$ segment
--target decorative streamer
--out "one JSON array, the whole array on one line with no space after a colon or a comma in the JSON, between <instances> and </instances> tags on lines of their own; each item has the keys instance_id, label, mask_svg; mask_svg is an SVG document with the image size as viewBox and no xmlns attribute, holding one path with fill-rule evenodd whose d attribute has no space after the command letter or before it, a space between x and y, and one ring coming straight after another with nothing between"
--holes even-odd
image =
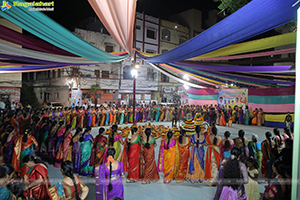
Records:
<instances>
[{"instance_id":1,"label":"decorative streamer","mask_svg":"<svg viewBox=\"0 0 300 200\"><path fill-rule=\"evenodd\" d=\"M26 8L21 6L13 6L8 10L10 11L0 12L0 16L10 21L20 27L26 30L36 36L56 46L71 53L94 61L111 63L112 62L118 62L124 60L129 55L119 56L115 56L95 47L72 33L51 19L41 12L37 11L32 12L28 11L29 7ZM6 0L11 4L13 4L14 0ZM19 0L20 3L26 3L25 1Z\"/></svg>"},{"instance_id":2,"label":"decorative streamer","mask_svg":"<svg viewBox=\"0 0 300 200\"><path fill-rule=\"evenodd\" d=\"M134 27L136 14L136 0L88 0L90 4L101 21L110 34L114 39L127 53L131 55L132 51Z\"/></svg>"}]
</instances>

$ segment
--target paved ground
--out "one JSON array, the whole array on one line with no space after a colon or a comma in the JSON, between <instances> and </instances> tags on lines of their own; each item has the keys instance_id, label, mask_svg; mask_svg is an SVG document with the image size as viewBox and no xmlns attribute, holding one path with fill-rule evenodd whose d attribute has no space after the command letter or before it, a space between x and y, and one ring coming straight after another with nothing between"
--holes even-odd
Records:
<instances>
[{"instance_id":1,"label":"paved ground","mask_svg":"<svg viewBox=\"0 0 300 200\"><path fill-rule=\"evenodd\" d=\"M197 199L209 200L213 199L215 193L216 187L210 187L203 183L193 184L188 182L180 183L173 182L169 184L164 184L162 180L163 180L163 175L164 174L160 173L161 178L159 182L145 185L142 185L141 182L135 183L125 183L125 180L123 180L124 190L124 195L125 199L131 199L136 200L147 199L151 200L162 199L166 200ZM251 139L252 134L258 134L260 142L265 139L264 134L268 131L272 132L273 128L265 127L261 127L241 125L235 125L235 124L231 127L218 126L218 135L223 138L224 132L228 130L231 132L231 138L237 137L237 132L242 128L245 132L247 138ZM52 186L53 184L62 180L62 176L59 168L54 168L53 166L49 166L49 175ZM85 184L89 187L90 191L87 199L95 199L95 191L94 178L88 177L81 177ZM171 126L171 122L154 122L155 125ZM265 183L259 183L260 193L263 193ZM98 128L96 127L92 129L93 136L96 136L98 132ZM158 155L159 149L158 145L155 150L156 152L156 162ZM138 123L139 126L146 123ZM158 144L160 144L160 140L158 140ZM125 125L120 126L124 127Z\"/></svg>"}]
</instances>

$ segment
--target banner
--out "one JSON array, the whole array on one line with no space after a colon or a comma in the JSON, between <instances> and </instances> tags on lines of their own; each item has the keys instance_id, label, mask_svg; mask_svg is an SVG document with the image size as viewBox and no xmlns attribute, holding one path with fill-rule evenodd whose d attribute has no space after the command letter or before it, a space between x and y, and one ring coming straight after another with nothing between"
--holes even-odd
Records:
<instances>
[{"instance_id":1,"label":"banner","mask_svg":"<svg viewBox=\"0 0 300 200\"><path fill-rule=\"evenodd\" d=\"M82 104L82 91L80 90L72 90L71 95L71 106L73 107L77 106L81 106Z\"/></svg>"},{"instance_id":2,"label":"banner","mask_svg":"<svg viewBox=\"0 0 300 200\"><path fill-rule=\"evenodd\" d=\"M241 107L243 107L242 108L244 112L247 104L248 106L248 89L221 89L219 90L218 91L218 105L222 108L226 107L231 106L232 110L235 106Z\"/></svg>"},{"instance_id":3,"label":"banner","mask_svg":"<svg viewBox=\"0 0 300 200\"><path fill-rule=\"evenodd\" d=\"M181 96L181 105L189 105L189 95L183 94Z\"/></svg>"}]
</instances>

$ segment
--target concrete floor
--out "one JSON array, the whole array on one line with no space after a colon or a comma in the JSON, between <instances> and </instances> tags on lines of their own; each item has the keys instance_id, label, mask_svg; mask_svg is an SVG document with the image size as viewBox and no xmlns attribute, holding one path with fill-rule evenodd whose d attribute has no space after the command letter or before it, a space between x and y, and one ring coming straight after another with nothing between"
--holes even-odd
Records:
<instances>
[{"instance_id":1,"label":"concrete floor","mask_svg":"<svg viewBox=\"0 0 300 200\"><path fill-rule=\"evenodd\" d=\"M203 183L192 184L188 182L180 183L173 182L169 184L163 184L163 173L159 173L161 178L159 182L143 185L142 186L141 182L135 183L126 183L124 178L123 180L124 190L124 198L126 199L139 200L143 199L147 200L147 199L151 200L162 199L166 200L197 199L209 200L213 199L215 193L216 187L210 187ZM244 130L248 139L251 140L252 134L257 134L259 137L259 141L263 141L265 138L264 136L265 132L269 131L272 133L273 128L242 125L237 125L235 124L231 127L218 126L218 135L223 138L224 132L228 130L231 132L231 138L237 137L237 134L240 129ZM95 199L95 183L94 178L81 176L82 181L89 187L89 194L87 199ZM52 166L49 166L49 177L52 185L62 180L62 176L59 168L56 168ZM155 122L152 124L158 125L171 126L171 122ZM262 181L259 185L260 193L264 193L264 187L266 183ZM155 149L156 157L156 162L158 155L159 151L160 139L157 140L158 145ZM92 130L92 135L95 137L98 133L98 127L94 127ZM146 123L138 123L138 125L142 125ZM259 177L262 179L261 174ZM125 125L120 126L124 127Z\"/></svg>"}]
</instances>

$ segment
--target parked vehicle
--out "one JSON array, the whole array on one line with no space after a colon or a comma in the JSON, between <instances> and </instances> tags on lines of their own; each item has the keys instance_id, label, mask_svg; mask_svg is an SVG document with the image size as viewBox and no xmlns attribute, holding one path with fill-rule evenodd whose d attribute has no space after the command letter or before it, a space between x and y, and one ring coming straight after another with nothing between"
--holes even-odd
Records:
<instances>
[{"instance_id":1,"label":"parked vehicle","mask_svg":"<svg viewBox=\"0 0 300 200\"><path fill-rule=\"evenodd\" d=\"M64 105L62 103L58 102L48 102L45 107L46 108L55 109L53 108L57 109L60 108L64 108Z\"/></svg>"}]
</instances>

